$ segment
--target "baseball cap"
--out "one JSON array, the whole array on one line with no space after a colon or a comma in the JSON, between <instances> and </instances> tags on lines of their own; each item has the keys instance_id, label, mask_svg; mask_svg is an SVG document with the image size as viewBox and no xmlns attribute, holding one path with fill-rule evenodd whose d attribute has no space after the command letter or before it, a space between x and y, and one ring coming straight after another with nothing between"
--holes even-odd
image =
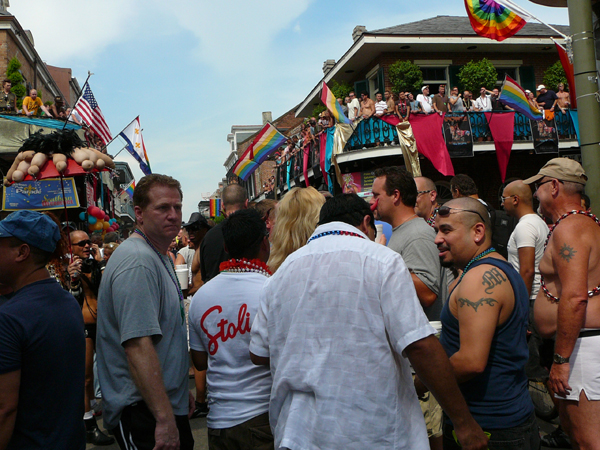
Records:
<instances>
[{"instance_id":1,"label":"baseball cap","mask_svg":"<svg viewBox=\"0 0 600 450\"><path fill-rule=\"evenodd\" d=\"M0 238L10 237L14 237L34 247L50 253L54 252L61 237L58 225L48 216L35 211L25 210L19 210L8 215L4 220L0 221Z\"/></svg>"},{"instance_id":2,"label":"baseball cap","mask_svg":"<svg viewBox=\"0 0 600 450\"><path fill-rule=\"evenodd\" d=\"M422 87L421 91L423 92L424 90L430 88L428 87L430 86L426 85Z\"/></svg>"},{"instance_id":3,"label":"baseball cap","mask_svg":"<svg viewBox=\"0 0 600 450\"><path fill-rule=\"evenodd\" d=\"M526 93L528 94L532 92L529 90L525 90L525 94Z\"/></svg>"},{"instance_id":4,"label":"baseball cap","mask_svg":"<svg viewBox=\"0 0 600 450\"><path fill-rule=\"evenodd\" d=\"M193 225L200 226L204 226L208 228L210 228L210 226L204 216L198 212L193 212L190 217L189 222L182 224L183 229Z\"/></svg>"},{"instance_id":5,"label":"baseball cap","mask_svg":"<svg viewBox=\"0 0 600 450\"><path fill-rule=\"evenodd\" d=\"M567 158L554 158L547 162L538 173L538 174L523 181L526 184L531 184L541 179L545 176L558 179L558 180L577 183L585 185L588 179L582 166L575 160Z\"/></svg>"},{"instance_id":6,"label":"baseball cap","mask_svg":"<svg viewBox=\"0 0 600 450\"><path fill-rule=\"evenodd\" d=\"M546 88L545 85L541 84L537 87L537 91L541 91L539 90L544 89Z\"/></svg>"}]
</instances>

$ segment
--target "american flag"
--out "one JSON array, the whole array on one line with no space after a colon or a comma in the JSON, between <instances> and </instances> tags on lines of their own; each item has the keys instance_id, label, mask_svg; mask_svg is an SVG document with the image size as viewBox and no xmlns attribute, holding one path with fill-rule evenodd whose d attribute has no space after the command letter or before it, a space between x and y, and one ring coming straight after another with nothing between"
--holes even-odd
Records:
<instances>
[{"instance_id":1,"label":"american flag","mask_svg":"<svg viewBox=\"0 0 600 450\"><path fill-rule=\"evenodd\" d=\"M102 113L100 108L97 103L88 83L86 83L84 87L84 92L78 101L74 108L94 132L101 138L106 146L112 139L111 133Z\"/></svg>"}]
</instances>

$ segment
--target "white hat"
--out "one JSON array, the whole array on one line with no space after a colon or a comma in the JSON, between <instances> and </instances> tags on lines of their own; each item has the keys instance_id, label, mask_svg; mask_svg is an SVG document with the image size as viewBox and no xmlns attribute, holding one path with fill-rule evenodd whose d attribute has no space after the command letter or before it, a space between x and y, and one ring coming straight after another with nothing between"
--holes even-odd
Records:
<instances>
[{"instance_id":1,"label":"white hat","mask_svg":"<svg viewBox=\"0 0 600 450\"><path fill-rule=\"evenodd\" d=\"M532 92L529 90L525 90L525 94L526 93L528 94Z\"/></svg>"},{"instance_id":2,"label":"white hat","mask_svg":"<svg viewBox=\"0 0 600 450\"><path fill-rule=\"evenodd\" d=\"M426 85L424 86L423 86L421 90L422 90L422 92L426 89L430 88L428 87L430 86Z\"/></svg>"},{"instance_id":3,"label":"white hat","mask_svg":"<svg viewBox=\"0 0 600 450\"><path fill-rule=\"evenodd\" d=\"M539 91L543 89L547 89L546 88L543 84L541 84L537 87L537 91Z\"/></svg>"}]
</instances>

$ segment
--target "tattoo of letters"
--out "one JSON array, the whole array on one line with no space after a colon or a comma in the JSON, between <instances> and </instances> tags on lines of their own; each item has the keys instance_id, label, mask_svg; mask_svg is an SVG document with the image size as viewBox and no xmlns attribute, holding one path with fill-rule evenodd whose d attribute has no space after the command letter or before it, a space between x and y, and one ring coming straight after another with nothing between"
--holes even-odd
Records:
<instances>
[{"instance_id":1,"label":"tattoo of letters","mask_svg":"<svg viewBox=\"0 0 600 450\"><path fill-rule=\"evenodd\" d=\"M473 302L465 298L458 298L458 301L461 307L466 306L464 305L472 307L476 313L478 308L478 307L484 304L487 304L493 307L494 303L498 303L496 299L490 298L482 298L479 300L475 302Z\"/></svg>"},{"instance_id":2,"label":"tattoo of letters","mask_svg":"<svg viewBox=\"0 0 600 450\"><path fill-rule=\"evenodd\" d=\"M560 257L564 259L568 263L574 256L577 251L575 251L573 247L570 246L565 243L560 249L559 252Z\"/></svg>"},{"instance_id":3,"label":"tattoo of letters","mask_svg":"<svg viewBox=\"0 0 600 450\"><path fill-rule=\"evenodd\" d=\"M504 275L501 271L496 268L492 268L491 270L486 271L483 275L482 281L482 285L486 286L485 291L488 294L492 294L493 288L499 285L503 282L508 281Z\"/></svg>"}]
</instances>

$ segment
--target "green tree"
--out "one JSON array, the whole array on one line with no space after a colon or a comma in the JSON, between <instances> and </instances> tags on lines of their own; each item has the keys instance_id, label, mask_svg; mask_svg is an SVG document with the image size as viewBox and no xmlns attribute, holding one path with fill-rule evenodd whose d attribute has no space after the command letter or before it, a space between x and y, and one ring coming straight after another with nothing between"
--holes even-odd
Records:
<instances>
[{"instance_id":1,"label":"green tree","mask_svg":"<svg viewBox=\"0 0 600 450\"><path fill-rule=\"evenodd\" d=\"M326 110L326 107L322 104L315 106L311 114L311 117L313 117L317 118L320 113Z\"/></svg>"},{"instance_id":2,"label":"green tree","mask_svg":"<svg viewBox=\"0 0 600 450\"><path fill-rule=\"evenodd\" d=\"M12 85L11 92L13 92L17 98L17 104L19 108L22 106L22 101L23 97L27 94L25 86L23 84L23 77L20 72L21 64L16 56L9 61L7 68L7 79L11 81Z\"/></svg>"},{"instance_id":3,"label":"green tree","mask_svg":"<svg viewBox=\"0 0 600 450\"><path fill-rule=\"evenodd\" d=\"M563 67L560 61L556 61L556 62L545 70L543 77L543 83L547 89L558 90L558 85L562 82L565 86L565 90L568 90L568 84L565 72Z\"/></svg>"},{"instance_id":4,"label":"green tree","mask_svg":"<svg viewBox=\"0 0 600 450\"><path fill-rule=\"evenodd\" d=\"M395 92L402 92L406 91L413 92L420 92L423 82L423 75L419 66L408 60L404 61L399 60L388 67L388 76L392 86L392 90Z\"/></svg>"},{"instance_id":5,"label":"green tree","mask_svg":"<svg viewBox=\"0 0 600 450\"><path fill-rule=\"evenodd\" d=\"M346 82L339 82L334 80L330 83L329 87L335 97L343 99L348 96L349 92L354 89L352 85Z\"/></svg>"},{"instance_id":6,"label":"green tree","mask_svg":"<svg viewBox=\"0 0 600 450\"><path fill-rule=\"evenodd\" d=\"M491 90L495 85L497 81L497 71L491 62L485 58L477 62L471 61L462 67L459 72L458 75L461 85L466 89L474 93L474 97L476 98L480 88L484 86Z\"/></svg>"}]
</instances>

